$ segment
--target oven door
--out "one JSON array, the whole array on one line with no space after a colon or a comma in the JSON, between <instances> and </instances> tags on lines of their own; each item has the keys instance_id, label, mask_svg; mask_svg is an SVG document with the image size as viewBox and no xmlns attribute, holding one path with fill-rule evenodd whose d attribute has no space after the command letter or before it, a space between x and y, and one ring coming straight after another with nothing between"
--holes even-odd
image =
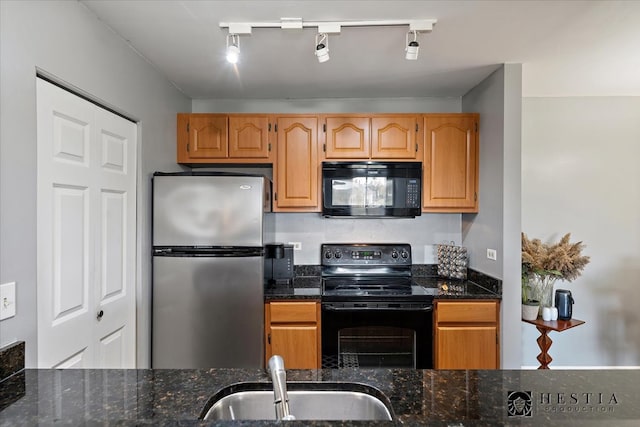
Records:
<instances>
[{"instance_id":1,"label":"oven door","mask_svg":"<svg viewBox=\"0 0 640 427\"><path fill-rule=\"evenodd\" d=\"M424 369L433 368L432 355L432 323L433 307L431 303L414 303L392 304L380 302L348 303L322 302L322 344L323 368L342 368L355 367L372 368L376 367L403 368L417 368Z\"/></svg>"}]
</instances>

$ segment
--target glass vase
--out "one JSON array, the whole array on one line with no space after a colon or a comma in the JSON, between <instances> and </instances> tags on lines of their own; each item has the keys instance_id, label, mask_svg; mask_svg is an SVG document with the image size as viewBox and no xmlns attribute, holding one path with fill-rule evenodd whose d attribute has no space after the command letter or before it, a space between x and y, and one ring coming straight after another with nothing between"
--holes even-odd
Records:
<instances>
[{"instance_id":1,"label":"glass vase","mask_svg":"<svg viewBox=\"0 0 640 427\"><path fill-rule=\"evenodd\" d=\"M554 285L557 278L553 276L542 276L535 274L530 276L529 284L531 291L531 298L539 301L540 305L540 315L542 312L542 307L553 307L553 295Z\"/></svg>"}]
</instances>

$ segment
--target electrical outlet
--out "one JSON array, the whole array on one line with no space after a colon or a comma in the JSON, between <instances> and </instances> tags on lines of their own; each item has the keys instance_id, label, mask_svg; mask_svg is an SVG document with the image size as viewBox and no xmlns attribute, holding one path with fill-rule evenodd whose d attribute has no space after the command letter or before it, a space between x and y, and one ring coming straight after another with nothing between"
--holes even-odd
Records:
<instances>
[{"instance_id":1,"label":"electrical outlet","mask_svg":"<svg viewBox=\"0 0 640 427\"><path fill-rule=\"evenodd\" d=\"M494 249L489 249L488 247L487 252L487 258L491 260L497 260L497 251Z\"/></svg>"},{"instance_id":2,"label":"electrical outlet","mask_svg":"<svg viewBox=\"0 0 640 427\"><path fill-rule=\"evenodd\" d=\"M0 285L0 320L2 320L15 316L16 312L16 301L15 282L11 282Z\"/></svg>"},{"instance_id":3,"label":"electrical outlet","mask_svg":"<svg viewBox=\"0 0 640 427\"><path fill-rule=\"evenodd\" d=\"M301 250L301 242L288 242L288 244L293 246L294 251L298 251Z\"/></svg>"}]
</instances>

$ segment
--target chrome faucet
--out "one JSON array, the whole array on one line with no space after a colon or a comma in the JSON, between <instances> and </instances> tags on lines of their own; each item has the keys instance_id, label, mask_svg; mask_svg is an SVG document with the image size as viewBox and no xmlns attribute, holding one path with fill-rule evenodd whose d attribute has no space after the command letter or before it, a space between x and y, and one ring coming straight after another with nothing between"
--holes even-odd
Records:
<instances>
[{"instance_id":1,"label":"chrome faucet","mask_svg":"<svg viewBox=\"0 0 640 427\"><path fill-rule=\"evenodd\" d=\"M274 355L269 359L268 366L272 381L274 390L274 401L276 416L276 420L295 420L294 416L290 414L289 407L289 402L286 385L286 375L283 358L278 355Z\"/></svg>"}]
</instances>

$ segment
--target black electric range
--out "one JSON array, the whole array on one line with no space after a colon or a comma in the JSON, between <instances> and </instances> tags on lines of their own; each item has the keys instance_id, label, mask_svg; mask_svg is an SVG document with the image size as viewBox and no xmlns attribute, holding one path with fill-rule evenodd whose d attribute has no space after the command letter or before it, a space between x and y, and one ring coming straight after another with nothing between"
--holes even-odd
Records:
<instances>
[{"instance_id":1,"label":"black electric range","mask_svg":"<svg viewBox=\"0 0 640 427\"><path fill-rule=\"evenodd\" d=\"M432 327L433 301L436 290L420 287L413 282L411 272L412 261L410 244L393 244L353 243L349 244L325 244L321 245L322 299L322 350L324 367L399 367L432 368Z\"/></svg>"}]
</instances>

